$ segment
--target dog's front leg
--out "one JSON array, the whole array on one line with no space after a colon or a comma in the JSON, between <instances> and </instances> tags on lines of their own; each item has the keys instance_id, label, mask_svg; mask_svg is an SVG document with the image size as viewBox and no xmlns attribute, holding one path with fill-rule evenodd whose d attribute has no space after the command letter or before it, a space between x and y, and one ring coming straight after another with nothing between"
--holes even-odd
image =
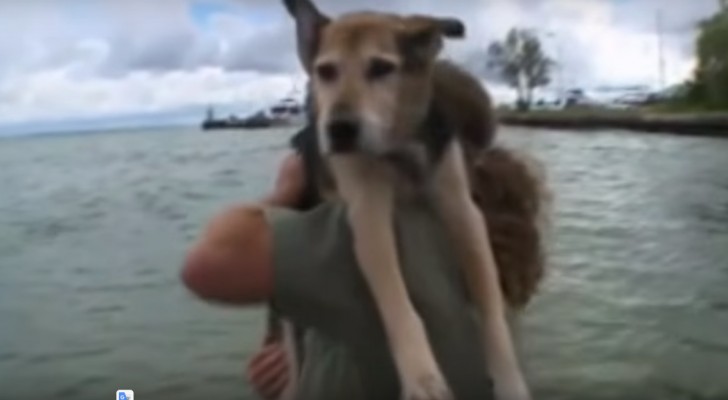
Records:
<instances>
[{"instance_id":1,"label":"dog's front leg","mask_svg":"<svg viewBox=\"0 0 728 400\"><path fill-rule=\"evenodd\" d=\"M506 318L506 307L500 286L498 272L487 231L483 214L472 199L462 149L459 142L452 142L435 175L434 187L436 202L444 223L455 246L455 250L465 274L472 300L480 313L484 326L484 342L488 365L495 387L497 400L530 400L530 394L517 361L515 349Z\"/></svg>"},{"instance_id":2,"label":"dog's front leg","mask_svg":"<svg viewBox=\"0 0 728 400\"><path fill-rule=\"evenodd\" d=\"M399 264L393 225L394 185L391 174L381 163L358 156L347 156L332 159L332 165L339 193L347 204L349 222L353 233L355 255L383 321L384 327L400 378L404 400L447 400L453 397L437 364L427 338L423 323L417 314L409 298Z\"/></svg>"}]
</instances>

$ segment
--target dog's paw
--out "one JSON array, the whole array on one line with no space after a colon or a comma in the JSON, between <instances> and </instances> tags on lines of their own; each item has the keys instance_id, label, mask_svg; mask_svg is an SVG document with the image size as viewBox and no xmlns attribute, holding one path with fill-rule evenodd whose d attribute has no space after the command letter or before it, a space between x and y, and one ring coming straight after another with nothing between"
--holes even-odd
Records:
<instances>
[{"instance_id":1,"label":"dog's paw","mask_svg":"<svg viewBox=\"0 0 728 400\"><path fill-rule=\"evenodd\" d=\"M496 383L495 388L496 396L496 400L532 400L532 398L528 387L523 379L519 379L508 383L500 384Z\"/></svg>"},{"instance_id":2,"label":"dog's paw","mask_svg":"<svg viewBox=\"0 0 728 400\"><path fill-rule=\"evenodd\" d=\"M434 371L427 373L422 373L415 376L410 379L405 379L403 386L403 400L454 400L452 393L444 378L439 372Z\"/></svg>"}]
</instances>

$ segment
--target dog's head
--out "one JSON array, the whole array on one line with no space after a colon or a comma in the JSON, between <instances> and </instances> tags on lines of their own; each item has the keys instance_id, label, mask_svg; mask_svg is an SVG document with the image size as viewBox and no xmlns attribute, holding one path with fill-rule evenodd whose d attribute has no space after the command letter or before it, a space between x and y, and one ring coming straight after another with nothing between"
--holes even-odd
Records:
<instances>
[{"instance_id":1,"label":"dog's head","mask_svg":"<svg viewBox=\"0 0 728 400\"><path fill-rule=\"evenodd\" d=\"M456 19L421 16L400 16L392 14L365 12L348 14L334 20L324 15L308 0L284 0L287 9L296 21L299 59L310 77L317 120L320 148L325 153L336 153L358 151L381 155L406 145L426 115L430 106L432 86L431 77L434 64L446 37L464 37L465 25Z\"/></svg>"}]
</instances>

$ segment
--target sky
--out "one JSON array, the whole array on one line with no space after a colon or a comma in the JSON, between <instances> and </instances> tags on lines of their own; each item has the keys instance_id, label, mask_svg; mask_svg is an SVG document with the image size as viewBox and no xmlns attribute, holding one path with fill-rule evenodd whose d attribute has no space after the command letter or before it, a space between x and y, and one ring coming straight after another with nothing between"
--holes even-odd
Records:
<instances>
[{"instance_id":1,"label":"sky","mask_svg":"<svg viewBox=\"0 0 728 400\"><path fill-rule=\"evenodd\" d=\"M274 102L305 83L305 78L296 58L293 25L279 0L4 0L0 2L0 106L0 133L98 124L104 121L154 121L198 122L207 104L242 114ZM333 16L350 11L369 9L407 13L425 13L457 17L465 22L469 32L466 40L449 42L445 54L482 76L498 101L510 100L514 94L480 67L483 52L489 43L502 37L513 26L537 29L547 50L561 65L552 87L589 87L635 85L655 86L659 83L657 15L661 14L666 84L677 83L689 77L694 66L693 45L696 23L717 10L718 0L317 0L320 9Z\"/></svg>"}]
</instances>

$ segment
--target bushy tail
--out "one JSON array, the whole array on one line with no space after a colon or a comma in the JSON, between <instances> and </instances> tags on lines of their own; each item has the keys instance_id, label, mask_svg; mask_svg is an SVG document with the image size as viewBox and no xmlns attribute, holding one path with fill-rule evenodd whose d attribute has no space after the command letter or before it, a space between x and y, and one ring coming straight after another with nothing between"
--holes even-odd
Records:
<instances>
[{"instance_id":1,"label":"bushy tail","mask_svg":"<svg viewBox=\"0 0 728 400\"><path fill-rule=\"evenodd\" d=\"M486 217L488 231L499 271L501 286L508 304L516 309L525 307L536 292L544 274L546 257L544 234L546 210L550 201L549 194L545 189L543 176L539 173L540 169L534 164L530 164L525 157L516 155L512 150L494 146L482 151L473 159L471 181L475 201Z\"/></svg>"}]
</instances>

